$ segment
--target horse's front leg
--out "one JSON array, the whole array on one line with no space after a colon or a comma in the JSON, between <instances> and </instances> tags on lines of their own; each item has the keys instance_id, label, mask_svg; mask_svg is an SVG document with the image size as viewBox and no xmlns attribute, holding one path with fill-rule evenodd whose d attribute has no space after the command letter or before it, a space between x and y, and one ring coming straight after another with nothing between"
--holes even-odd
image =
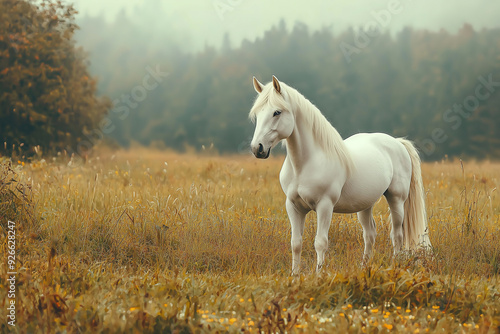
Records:
<instances>
[{"instance_id":1,"label":"horse's front leg","mask_svg":"<svg viewBox=\"0 0 500 334\"><path fill-rule=\"evenodd\" d=\"M317 266L316 270L318 274L319 273L324 264L324 260L326 251L328 247L328 234L331 222L334 207L332 203L326 200L319 202L316 208L317 216L317 232L314 243L317 254Z\"/></svg>"},{"instance_id":2,"label":"horse's front leg","mask_svg":"<svg viewBox=\"0 0 500 334\"><path fill-rule=\"evenodd\" d=\"M306 213L298 210L291 200L287 199L286 204L286 208L287 212L291 225L291 238L292 260L292 275L298 275L300 270L300 265L302 246L302 239L304 228L305 219Z\"/></svg>"}]
</instances>

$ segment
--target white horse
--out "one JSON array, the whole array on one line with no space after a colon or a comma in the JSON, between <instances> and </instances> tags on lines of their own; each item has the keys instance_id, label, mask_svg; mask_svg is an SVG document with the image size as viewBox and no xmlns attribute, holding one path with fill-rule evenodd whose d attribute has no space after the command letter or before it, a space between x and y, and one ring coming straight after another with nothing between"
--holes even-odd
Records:
<instances>
[{"instance_id":1,"label":"white horse","mask_svg":"<svg viewBox=\"0 0 500 334\"><path fill-rule=\"evenodd\" d=\"M391 237L395 255L404 250L414 250L418 247L430 247L426 224L426 215L419 154L410 141L380 133L362 133L354 135L344 141L336 130L313 104L292 87L280 82L274 75L272 82L264 86L254 76L253 84L258 96L250 112L250 117L256 126L251 146L252 151L257 158L268 158L271 150L280 140L286 140L287 154L280 173L280 182L286 197L286 208L291 225L292 275L299 273L305 217L310 210L317 211L317 232L314 245L317 253L317 272L323 265L328 243L328 233L333 213L356 213L363 227L364 249L364 262L371 257L376 235L376 226L371 210L382 194L386 197L391 211L392 223Z\"/></svg>"}]
</instances>

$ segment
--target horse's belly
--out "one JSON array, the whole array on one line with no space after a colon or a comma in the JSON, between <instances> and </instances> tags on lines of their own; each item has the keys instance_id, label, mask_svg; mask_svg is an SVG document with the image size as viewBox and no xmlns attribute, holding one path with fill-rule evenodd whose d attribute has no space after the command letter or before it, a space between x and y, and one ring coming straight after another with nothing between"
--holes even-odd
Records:
<instances>
[{"instance_id":1,"label":"horse's belly","mask_svg":"<svg viewBox=\"0 0 500 334\"><path fill-rule=\"evenodd\" d=\"M369 208L375 204L385 192L388 188L392 179L392 168L391 163L382 159L374 159L358 158L356 162L358 163L358 168L355 173L346 183L342 189L341 195L334 208L334 212L341 213L355 213Z\"/></svg>"},{"instance_id":2,"label":"horse's belly","mask_svg":"<svg viewBox=\"0 0 500 334\"><path fill-rule=\"evenodd\" d=\"M359 212L365 210L369 208L380 199L384 192L380 190L364 189L364 191L354 191L350 192L343 191L341 196L336 204L334 208L334 213L354 213Z\"/></svg>"}]
</instances>

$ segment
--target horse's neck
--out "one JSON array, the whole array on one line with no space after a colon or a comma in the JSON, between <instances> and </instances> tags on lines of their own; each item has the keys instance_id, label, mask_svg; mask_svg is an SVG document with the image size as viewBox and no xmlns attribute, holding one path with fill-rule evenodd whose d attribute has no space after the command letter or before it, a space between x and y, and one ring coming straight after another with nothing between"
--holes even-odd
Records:
<instances>
[{"instance_id":1,"label":"horse's neck","mask_svg":"<svg viewBox=\"0 0 500 334\"><path fill-rule=\"evenodd\" d=\"M296 173L300 173L301 170L306 161L310 160L311 156L320 149L318 144L315 142L313 134L312 129L304 125L297 114L295 123L295 127L291 135L287 139L287 154L294 169Z\"/></svg>"}]
</instances>

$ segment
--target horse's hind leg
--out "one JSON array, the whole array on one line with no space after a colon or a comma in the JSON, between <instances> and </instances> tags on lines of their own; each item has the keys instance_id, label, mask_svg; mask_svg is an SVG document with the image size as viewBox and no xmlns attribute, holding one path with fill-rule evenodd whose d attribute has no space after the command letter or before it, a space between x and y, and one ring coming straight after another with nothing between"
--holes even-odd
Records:
<instances>
[{"instance_id":1,"label":"horse's hind leg","mask_svg":"<svg viewBox=\"0 0 500 334\"><path fill-rule=\"evenodd\" d=\"M403 250L403 230L404 208L404 200L399 196L397 196L389 193L385 195L390 208L392 221L391 239L393 244L394 250L394 255L396 255Z\"/></svg>"},{"instance_id":2,"label":"horse's hind leg","mask_svg":"<svg viewBox=\"0 0 500 334\"><path fill-rule=\"evenodd\" d=\"M363 211L357 213L358 219L362 225L363 229L363 236L365 245L364 254L364 262L368 261L372 255L373 246L375 242L377 232L376 231L376 227L374 219L372 213L372 207Z\"/></svg>"}]
</instances>

